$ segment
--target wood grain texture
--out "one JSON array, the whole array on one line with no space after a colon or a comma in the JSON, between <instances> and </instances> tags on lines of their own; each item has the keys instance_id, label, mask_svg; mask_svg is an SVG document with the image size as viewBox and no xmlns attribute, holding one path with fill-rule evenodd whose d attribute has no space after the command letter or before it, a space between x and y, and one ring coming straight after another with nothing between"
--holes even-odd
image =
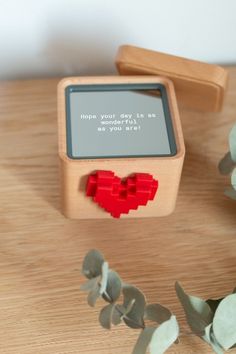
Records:
<instances>
[{"instance_id":1,"label":"wood grain texture","mask_svg":"<svg viewBox=\"0 0 236 354\"><path fill-rule=\"evenodd\" d=\"M175 56L129 45L123 45L119 47L116 59L117 68L120 74L125 75L157 75L169 78L174 84L178 101L183 107L187 107L196 110L206 112L217 112L221 110L223 106L224 98L228 80L228 73L223 67L198 61Z\"/></svg>"},{"instance_id":2,"label":"wood grain texture","mask_svg":"<svg viewBox=\"0 0 236 354\"><path fill-rule=\"evenodd\" d=\"M102 302L93 310L86 305L86 295L79 290L82 279L80 269L83 257L88 250L95 247L103 251L112 268L116 269L125 280L141 288L146 294L149 302L159 302L171 308L180 322L182 330L181 343L168 351L173 354L212 353L207 345L189 333L182 310L174 293L174 282L178 279L187 291L204 298L226 295L236 284L236 203L223 196L223 190L229 183L229 178L220 176L217 170L217 163L227 149L227 135L236 119L236 68L231 68L229 89L224 110L221 114L201 114L181 110L181 116L187 152L176 210L171 216L163 218L91 220L67 220L59 212L59 197L57 143L56 90L58 79L10 82L0 83L0 142L1 146L0 187L1 202L0 209L0 350L0 354L130 354L138 335L137 331L121 326L110 332L100 328L97 319Z\"/></svg>"},{"instance_id":3,"label":"wood grain texture","mask_svg":"<svg viewBox=\"0 0 236 354\"><path fill-rule=\"evenodd\" d=\"M59 143L60 171L61 181L62 209L65 216L74 219L111 218L110 214L96 204L92 199L87 197L85 193L87 180L88 176L96 170L109 170L115 172L115 175L126 177L134 173L150 173L154 178L158 180L159 186L157 195L154 200L148 202L146 206L141 206L136 210L130 210L128 214L122 214L121 218L134 218L147 217L166 216L173 212L176 202L185 152L182 129L173 85L171 81L167 79L153 76L111 76L101 77L80 77L66 78L60 81L58 88L58 109ZM98 159L70 159L67 154L66 141L66 120L65 89L71 85L116 84L129 84L158 83L164 85L166 89L174 132L177 149L177 153L175 156L161 157L157 157Z\"/></svg>"}]
</instances>

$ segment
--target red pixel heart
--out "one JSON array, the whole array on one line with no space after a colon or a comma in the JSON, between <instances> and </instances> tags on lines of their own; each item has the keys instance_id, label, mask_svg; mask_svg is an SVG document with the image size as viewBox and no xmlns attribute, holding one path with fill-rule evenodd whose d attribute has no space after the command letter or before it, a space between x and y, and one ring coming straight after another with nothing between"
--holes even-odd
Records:
<instances>
[{"instance_id":1,"label":"red pixel heart","mask_svg":"<svg viewBox=\"0 0 236 354\"><path fill-rule=\"evenodd\" d=\"M122 213L128 214L131 209L136 210L141 205L146 205L148 201L154 199L158 186L158 181L154 179L152 175L147 173L136 173L123 180L115 175L113 171L106 171L100 170L95 173L90 175L88 178L86 190L86 195L93 197L93 200L101 207L111 214L114 218L119 218Z\"/></svg>"}]
</instances>

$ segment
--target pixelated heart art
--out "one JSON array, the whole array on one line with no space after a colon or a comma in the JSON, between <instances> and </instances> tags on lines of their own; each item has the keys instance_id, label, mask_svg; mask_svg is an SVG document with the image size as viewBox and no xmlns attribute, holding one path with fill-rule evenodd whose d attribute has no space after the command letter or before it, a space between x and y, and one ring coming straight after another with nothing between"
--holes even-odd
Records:
<instances>
[{"instance_id":1,"label":"pixelated heart art","mask_svg":"<svg viewBox=\"0 0 236 354\"><path fill-rule=\"evenodd\" d=\"M158 187L158 181L154 179L152 175L148 173L135 173L128 177L123 179L115 175L113 171L106 171L100 170L88 176L86 190L86 195L93 198L93 201L97 203L102 208L111 214L115 218L120 218L121 214L128 214L130 210L135 210L140 206L144 206L155 197Z\"/></svg>"}]
</instances>

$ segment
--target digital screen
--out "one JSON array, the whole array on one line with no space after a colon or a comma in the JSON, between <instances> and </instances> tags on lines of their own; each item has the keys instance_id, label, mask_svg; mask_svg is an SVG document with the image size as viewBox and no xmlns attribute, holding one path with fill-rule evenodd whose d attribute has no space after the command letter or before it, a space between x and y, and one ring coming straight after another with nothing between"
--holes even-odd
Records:
<instances>
[{"instance_id":1,"label":"digital screen","mask_svg":"<svg viewBox=\"0 0 236 354\"><path fill-rule=\"evenodd\" d=\"M169 156L176 155L176 145L165 86L159 84L110 84L108 85L72 85L67 87L66 92L66 117L67 139L67 153L70 158L78 159L99 158Z\"/></svg>"}]
</instances>

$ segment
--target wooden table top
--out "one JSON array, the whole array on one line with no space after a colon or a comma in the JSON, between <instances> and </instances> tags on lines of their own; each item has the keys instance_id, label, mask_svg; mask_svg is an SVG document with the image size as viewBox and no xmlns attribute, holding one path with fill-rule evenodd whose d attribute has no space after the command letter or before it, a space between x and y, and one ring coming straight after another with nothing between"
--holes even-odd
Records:
<instances>
[{"instance_id":1,"label":"wooden table top","mask_svg":"<svg viewBox=\"0 0 236 354\"><path fill-rule=\"evenodd\" d=\"M99 327L97 318L103 302L99 301L95 309L89 308L86 302L86 294L79 290L82 279L80 272L82 259L89 249L96 248L102 251L112 267L127 281L141 288L147 296L148 302L159 302L168 307L175 313L181 325L181 343L171 348L168 353L212 353L207 345L190 333L174 290L174 281L179 280L187 292L204 298L224 296L236 286L236 203L224 196L223 191L229 183L229 178L220 176L217 170L217 163L228 149L227 142L228 133L236 119L236 66L230 69L230 82L223 113L217 114L204 114L180 110L187 152L176 210L173 215L163 218L112 220L89 220L79 221L65 219L60 213L59 202L56 105L56 87L58 79L4 82L0 84L0 197L0 253L0 354L9 354L130 354L139 332L122 325L109 332Z\"/></svg>"}]
</instances>

